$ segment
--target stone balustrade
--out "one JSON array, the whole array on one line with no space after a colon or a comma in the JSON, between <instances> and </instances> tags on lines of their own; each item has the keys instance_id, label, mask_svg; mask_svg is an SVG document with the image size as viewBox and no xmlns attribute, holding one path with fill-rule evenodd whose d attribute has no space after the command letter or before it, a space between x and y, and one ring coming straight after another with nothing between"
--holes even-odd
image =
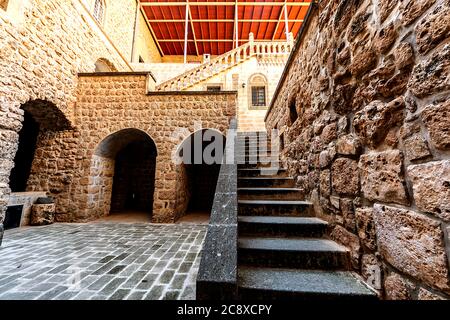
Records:
<instances>
[{"instance_id":1,"label":"stone balustrade","mask_svg":"<svg viewBox=\"0 0 450 320\"><path fill-rule=\"evenodd\" d=\"M189 70L174 78L164 82L157 86L155 90L158 91L179 91L187 89L200 82L237 65L252 57L259 56L263 57L268 56L275 56L284 55L287 57L290 53L293 47L293 37L291 33L287 41L272 42L254 41L253 34L249 34L249 42L234 49L213 59L209 62L202 64L195 68Z\"/></svg>"}]
</instances>

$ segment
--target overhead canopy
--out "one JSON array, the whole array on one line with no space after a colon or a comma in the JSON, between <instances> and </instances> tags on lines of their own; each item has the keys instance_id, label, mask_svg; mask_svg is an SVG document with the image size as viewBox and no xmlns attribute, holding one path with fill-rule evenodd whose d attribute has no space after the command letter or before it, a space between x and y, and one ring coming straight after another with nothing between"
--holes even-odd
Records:
<instances>
[{"instance_id":1,"label":"overhead canopy","mask_svg":"<svg viewBox=\"0 0 450 320\"><path fill-rule=\"evenodd\" d=\"M310 4L309 0L198 0L140 0L143 11L148 20L150 29L164 55L183 55L185 51L185 37L187 41L186 51L188 55L201 55L207 53L214 55L222 54L233 49L237 44L241 45L248 41L250 31L254 34L255 41L286 41L286 32L292 32L295 37L299 31ZM288 21L286 29L286 20Z\"/></svg>"}]
</instances>

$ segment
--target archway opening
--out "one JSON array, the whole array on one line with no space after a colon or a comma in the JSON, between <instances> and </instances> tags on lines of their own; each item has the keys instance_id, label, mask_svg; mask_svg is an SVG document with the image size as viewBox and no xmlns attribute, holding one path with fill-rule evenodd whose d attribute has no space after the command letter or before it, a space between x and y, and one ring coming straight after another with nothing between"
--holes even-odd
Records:
<instances>
[{"instance_id":1,"label":"archway opening","mask_svg":"<svg viewBox=\"0 0 450 320\"><path fill-rule=\"evenodd\" d=\"M154 196L157 149L153 140L144 132L137 129L124 129L109 136L102 141L96 150L92 164L91 173L90 198L95 202L92 206L96 209L92 214L101 217L108 216L108 220L150 221L152 216Z\"/></svg>"},{"instance_id":2,"label":"archway opening","mask_svg":"<svg viewBox=\"0 0 450 320\"><path fill-rule=\"evenodd\" d=\"M99 73L106 72L117 72L117 68L115 67L113 63L112 63L108 60L103 58L99 58L95 63L95 72Z\"/></svg>"},{"instance_id":3,"label":"archway opening","mask_svg":"<svg viewBox=\"0 0 450 320\"><path fill-rule=\"evenodd\" d=\"M181 180L184 187L184 204L185 210L181 215L181 221L186 222L207 222L209 219L213 203L225 145L225 138L219 131L208 129L204 129L194 133L184 140L179 150L179 155L182 160L181 169Z\"/></svg>"},{"instance_id":4,"label":"archway opening","mask_svg":"<svg viewBox=\"0 0 450 320\"><path fill-rule=\"evenodd\" d=\"M32 172L32 167L36 151L39 141L39 136L70 129L70 123L62 112L53 104L47 101L41 100L33 100L22 105L21 108L24 112L24 119L22 124L22 128L19 132L19 142L17 151L14 160L14 165L10 174L9 185L12 192L26 192L28 181Z\"/></svg>"}]
</instances>

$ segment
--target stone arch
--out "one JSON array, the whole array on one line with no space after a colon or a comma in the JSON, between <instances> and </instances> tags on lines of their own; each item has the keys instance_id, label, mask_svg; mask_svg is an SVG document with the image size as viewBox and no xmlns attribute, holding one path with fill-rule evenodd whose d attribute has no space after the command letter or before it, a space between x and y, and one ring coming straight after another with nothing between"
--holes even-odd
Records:
<instances>
[{"instance_id":1,"label":"stone arch","mask_svg":"<svg viewBox=\"0 0 450 320\"><path fill-rule=\"evenodd\" d=\"M268 106L268 82L267 78L264 74L260 73L255 73L250 76L248 82L248 105L250 110L266 109Z\"/></svg>"},{"instance_id":2,"label":"stone arch","mask_svg":"<svg viewBox=\"0 0 450 320\"><path fill-rule=\"evenodd\" d=\"M105 58L99 58L95 63L95 72L101 73L102 72L115 72L119 71L117 69L112 62Z\"/></svg>"},{"instance_id":3,"label":"stone arch","mask_svg":"<svg viewBox=\"0 0 450 320\"><path fill-rule=\"evenodd\" d=\"M176 194L177 194L175 215L175 220L187 215L191 214L208 218L211 210L225 145L226 138L221 132L215 129L200 129L188 135L184 139L178 146L176 155L177 166L176 164L177 179Z\"/></svg>"},{"instance_id":4,"label":"stone arch","mask_svg":"<svg viewBox=\"0 0 450 320\"><path fill-rule=\"evenodd\" d=\"M158 152L156 144L152 138L144 131L134 128L126 128L110 134L97 145L92 156L89 177L87 181L87 192L88 196L85 217L89 220L115 213L127 211L133 211L145 213L150 221L153 211L155 185L156 163Z\"/></svg>"},{"instance_id":5,"label":"stone arch","mask_svg":"<svg viewBox=\"0 0 450 320\"><path fill-rule=\"evenodd\" d=\"M72 125L63 112L54 104L48 101L36 99L38 100L31 100L21 105L21 109L23 113L23 119L22 126L18 134L18 145L14 160L14 166L11 171L10 178L10 188L12 192L22 192L26 191L29 180L33 176L34 184L39 185L41 173L50 171L49 162L52 162L54 153L48 151L47 141L52 141L56 144L60 136L64 135L64 132L72 129ZM40 188L35 186L33 189Z\"/></svg>"}]
</instances>

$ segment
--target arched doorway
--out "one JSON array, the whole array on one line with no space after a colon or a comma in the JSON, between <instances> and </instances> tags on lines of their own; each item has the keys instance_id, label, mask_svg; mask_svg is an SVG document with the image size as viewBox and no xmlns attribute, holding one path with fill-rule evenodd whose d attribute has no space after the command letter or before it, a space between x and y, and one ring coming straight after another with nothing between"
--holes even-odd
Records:
<instances>
[{"instance_id":1,"label":"arched doorway","mask_svg":"<svg viewBox=\"0 0 450 320\"><path fill-rule=\"evenodd\" d=\"M91 215L98 217L110 216L109 219L141 221L150 221L152 216L154 196L157 149L153 140L144 132L137 129L130 128L119 131L110 135L101 142L96 149L92 160L90 185L88 189L90 205L92 209Z\"/></svg>"},{"instance_id":2,"label":"arched doorway","mask_svg":"<svg viewBox=\"0 0 450 320\"><path fill-rule=\"evenodd\" d=\"M225 145L225 137L218 131L210 129L203 129L192 134L183 141L178 150L180 164L178 169L179 173L180 181L181 196L179 200L183 209L179 214L181 221L186 221L205 222L209 220L213 202Z\"/></svg>"},{"instance_id":3,"label":"arched doorway","mask_svg":"<svg viewBox=\"0 0 450 320\"><path fill-rule=\"evenodd\" d=\"M32 172L32 166L40 136L48 136L54 133L70 129L70 123L62 112L52 103L42 100L33 100L22 105L21 108L24 112L24 119L22 124L22 128L19 133L19 145L14 160L14 166L10 174L9 185L12 192L23 192L27 190L27 184Z\"/></svg>"}]
</instances>

